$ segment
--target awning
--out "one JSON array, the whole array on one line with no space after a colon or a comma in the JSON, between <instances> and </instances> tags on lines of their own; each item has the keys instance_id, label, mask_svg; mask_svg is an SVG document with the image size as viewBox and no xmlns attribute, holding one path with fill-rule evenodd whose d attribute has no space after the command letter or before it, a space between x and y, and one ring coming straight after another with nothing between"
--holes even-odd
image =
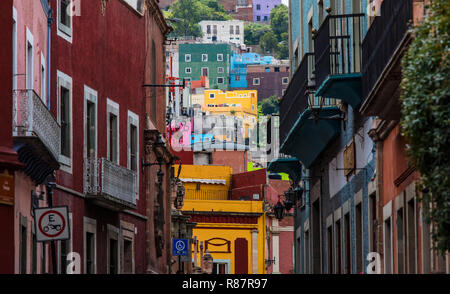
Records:
<instances>
[{"instance_id":1,"label":"awning","mask_svg":"<svg viewBox=\"0 0 450 294\"><path fill-rule=\"evenodd\" d=\"M298 158L306 168L310 168L316 159L320 154L328 145L340 132L341 111L336 107L325 107L320 110L318 119L314 119L311 114L312 113L311 109L305 110L300 116L288 134L285 140L281 145L280 152Z\"/></svg>"},{"instance_id":2,"label":"awning","mask_svg":"<svg viewBox=\"0 0 450 294\"><path fill-rule=\"evenodd\" d=\"M209 184L217 184L226 185L226 180L220 179L200 179L184 178L180 178L181 181L184 182L200 183Z\"/></svg>"},{"instance_id":3,"label":"awning","mask_svg":"<svg viewBox=\"0 0 450 294\"><path fill-rule=\"evenodd\" d=\"M324 82L320 85L315 94L316 97L331 98L339 99L351 105L353 109L357 109L360 105L362 101L362 75L358 73L351 74L331 75L326 78Z\"/></svg>"},{"instance_id":4,"label":"awning","mask_svg":"<svg viewBox=\"0 0 450 294\"><path fill-rule=\"evenodd\" d=\"M285 173L289 174L290 179L294 181L296 183L300 180L301 176L301 171L302 167L301 164L297 158L279 158L272 160L269 164L267 170L271 172L280 173Z\"/></svg>"}]
</instances>

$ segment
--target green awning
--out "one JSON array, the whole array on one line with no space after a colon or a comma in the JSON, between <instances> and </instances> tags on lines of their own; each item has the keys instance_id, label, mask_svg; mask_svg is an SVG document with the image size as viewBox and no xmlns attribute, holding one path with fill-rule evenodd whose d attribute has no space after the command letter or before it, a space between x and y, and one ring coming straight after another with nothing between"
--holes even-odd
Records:
<instances>
[{"instance_id":1,"label":"green awning","mask_svg":"<svg viewBox=\"0 0 450 294\"><path fill-rule=\"evenodd\" d=\"M357 109L362 101L362 84L361 79L362 75L358 73L351 74L331 75L326 78L324 82L320 85L315 94L316 97L331 98L339 99L351 105L353 109Z\"/></svg>"},{"instance_id":2,"label":"green awning","mask_svg":"<svg viewBox=\"0 0 450 294\"><path fill-rule=\"evenodd\" d=\"M290 179L294 181L296 183L300 180L302 167L301 164L297 158L278 158L271 161L266 169L270 172L281 173L286 173L289 175Z\"/></svg>"},{"instance_id":3,"label":"green awning","mask_svg":"<svg viewBox=\"0 0 450 294\"><path fill-rule=\"evenodd\" d=\"M287 136L285 140L281 145L280 152L298 158L303 165L307 168L310 168L319 155L340 132L341 112L337 107L325 107L320 110L318 119L313 118L311 109L305 110L299 117Z\"/></svg>"}]
</instances>

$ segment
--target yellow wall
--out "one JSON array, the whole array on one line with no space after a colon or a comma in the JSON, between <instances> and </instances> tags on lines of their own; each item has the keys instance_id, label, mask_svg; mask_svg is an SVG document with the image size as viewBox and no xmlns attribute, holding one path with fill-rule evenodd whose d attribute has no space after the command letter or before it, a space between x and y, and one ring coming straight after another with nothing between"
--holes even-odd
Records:
<instances>
[{"instance_id":1,"label":"yellow wall","mask_svg":"<svg viewBox=\"0 0 450 294\"><path fill-rule=\"evenodd\" d=\"M227 91L225 92L221 90L205 90L204 95L204 101L202 105L202 110L214 115L234 115L232 116L243 118L243 122L245 130L244 137L248 139L249 133L249 129L253 129L257 122L257 90L245 90ZM227 104L227 107L210 107L207 105L220 105L222 104ZM233 104L240 104L240 106L230 106ZM214 98L210 98L210 94L214 94ZM234 114L230 113L234 110Z\"/></svg>"},{"instance_id":2,"label":"yellow wall","mask_svg":"<svg viewBox=\"0 0 450 294\"><path fill-rule=\"evenodd\" d=\"M215 261L229 260L230 264L230 274L235 274L235 240L238 238L245 238L248 243L248 274L253 273L253 262L252 251L253 247L252 234L252 230L257 230L258 268L258 274L264 274L265 273L265 217L263 211L263 201L235 201L231 200L223 201L215 201L185 200L183 210L188 211L196 210L197 212L201 211L205 212L210 211L218 212L241 213L261 213L256 224L215 223L198 223L193 232L193 236L197 237L198 242L204 241L214 238L220 238L225 239L231 242L231 253L210 253ZM225 251L226 246L221 246L217 247L212 247L213 250L220 251ZM196 256L199 258L200 254Z\"/></svg>"}]
</instances>

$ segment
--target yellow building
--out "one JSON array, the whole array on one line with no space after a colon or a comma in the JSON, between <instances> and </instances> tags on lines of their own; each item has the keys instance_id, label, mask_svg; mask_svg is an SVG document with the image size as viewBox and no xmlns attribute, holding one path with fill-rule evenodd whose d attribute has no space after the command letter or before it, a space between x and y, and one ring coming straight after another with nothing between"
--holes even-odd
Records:
<instances>
[{"instance_id":1,"label":"yellow building","mask_svg":"<svg viewBox=\"0 0 450 294\"><path fill-rule=\"evenodd\" d=\"M193 231L193 235L198 241L197 245L193 244L192 249L192 259L195 259L194 252L199 252L202 245L205 252L207 249L213 258L214 272L218 273L241 274L265 274L265 216L263 210L263 201L250 201L228 200L231 186L232 167L226 166L206 166L183 165L180 176L186 190L186 195L182 214L191 216L190 221L198 223ZM200 264L200 254L197 254L197 264Z\"/></svg>"},{"instance_id":2,"label":"yellow building","mask_svg":"<svg viewBox=\"0 0 450 294\"><path fill-rule=\"evenodd\" d=\"M202 106L202 110L214 115L231 115L242 118L245 131L245 138L248 138L249 134L249 129L254 129L257 123L257 90L240 90L232 91L212 90L205 90L204 95L204 100Z\"/></svg>"}]
</instances>

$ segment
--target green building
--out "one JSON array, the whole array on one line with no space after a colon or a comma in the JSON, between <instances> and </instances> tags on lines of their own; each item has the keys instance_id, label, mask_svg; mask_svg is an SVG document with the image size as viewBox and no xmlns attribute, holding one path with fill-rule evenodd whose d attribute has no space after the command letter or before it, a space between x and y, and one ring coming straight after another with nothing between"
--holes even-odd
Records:
<instances>
[{"instance_id":1,"label":"green building","mask_svg":"<svg viewBox=\"0 0 450 294\"><path fill-rule=\"evenodd\" d=\"M231 51L231 46L228 44L218 44L179 44L179 70L180 78L193 81L196 80L200 80L201 75L209 77L210 88L213 89L229 90L229 70Z\"/></svg>"}]
</instances>

